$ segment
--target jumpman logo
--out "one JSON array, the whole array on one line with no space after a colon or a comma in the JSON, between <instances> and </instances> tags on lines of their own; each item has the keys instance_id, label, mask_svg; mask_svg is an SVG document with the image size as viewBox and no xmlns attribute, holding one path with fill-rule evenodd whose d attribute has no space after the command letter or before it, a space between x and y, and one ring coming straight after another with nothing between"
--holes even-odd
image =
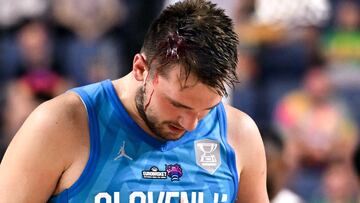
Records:
<instances>
[{"instance_id":1,"label":"jumpman logo","mask_svg":"<svg viewBox=\"0 0 360 203\"><path fill-rule=\"evenodd\" d=\"M125 149L125 141L123 141L123 144L119 151L117 157L113 160L117 160L121 158L122 157L128 158L129 160L133 160L131 157L126 154Z\"/></svg>"}]
</instances>

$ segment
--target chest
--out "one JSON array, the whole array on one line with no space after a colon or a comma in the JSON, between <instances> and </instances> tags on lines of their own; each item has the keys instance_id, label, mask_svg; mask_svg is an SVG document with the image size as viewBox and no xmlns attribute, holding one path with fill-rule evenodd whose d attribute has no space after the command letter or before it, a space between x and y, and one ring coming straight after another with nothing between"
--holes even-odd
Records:
<instances>
[{"instance_id":1,"label":"chest","mask_svg":"<svg viewBox=\"0 0 360 203\"><path fill-rule=\"evenodd\" d=\"M226 149L220 141L208 138L191 141L172 148L168 150L162 150L154 147L144 142L131 140L124 138L120 138L113 142L114 146L101 149L94 175L90 180L93 188L88 191L88 196L92 196L94 201L111 198L114 203L117 198L122 202L155 202L159 203L166 202L190 202L194 203L201 202L229 202L235 190L234 176L230 169Z\"/></svg>"}]
</instances>

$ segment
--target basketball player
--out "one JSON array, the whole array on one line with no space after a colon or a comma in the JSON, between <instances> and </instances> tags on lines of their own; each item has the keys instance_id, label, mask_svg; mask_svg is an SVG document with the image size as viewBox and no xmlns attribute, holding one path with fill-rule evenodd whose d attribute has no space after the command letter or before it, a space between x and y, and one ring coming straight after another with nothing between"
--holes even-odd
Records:
<instances>
[{"instance_id":1,"label":"basketball player","mask_svg":"<svg viewBox=\"0 0 360 203\"><path fill-rule=\"evenodd\" d=\"M225 85L234 83L236 79L235 73L238 40L232 28L232 22L215 4L201 0L186 0L166 8L150 28L145 38L141 52L133 57L132 72L120 79L112 81L108 80L74 89L39 106L29 117L15 136L5 155L0 167L0 202L12 203L53 202L90 203L168 203L172 202L203 203L240 202L263 203L268 202L265 184L266 174L265 155L260 135L255 124L247 115L221 102L222 96L226 95Z\"/></svg>"}]
</instances>

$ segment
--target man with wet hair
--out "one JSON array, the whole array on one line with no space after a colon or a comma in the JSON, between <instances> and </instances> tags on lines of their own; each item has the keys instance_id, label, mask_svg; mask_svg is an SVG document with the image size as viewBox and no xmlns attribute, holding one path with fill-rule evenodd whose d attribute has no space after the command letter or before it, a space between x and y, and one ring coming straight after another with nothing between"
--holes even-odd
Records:
<instances>
[{"instance_id":1,"label":"man with wet hair","mask_svg":"<svg viewBox=\"0 0 360 203\"><path fill-rule=\"evenodd\" d=\"M251 118L242 112L221 102L223 96L227 95L225 86L237 82L236 71L238 39L233 30L232 21L215 4L202 0L186 0L167 7L151 26L145 38L141 51L134 56L132 70L128 75L113 81L108 80L73 89L62 95L40 105L29 117L15 136L7 151L0 168L0 190L1 202L104 202L108 203L141 202L197 202L241 202L262 203L269 202L266 191L266 165L264 148L257 127Z\"/></svg>"}]
</instances>

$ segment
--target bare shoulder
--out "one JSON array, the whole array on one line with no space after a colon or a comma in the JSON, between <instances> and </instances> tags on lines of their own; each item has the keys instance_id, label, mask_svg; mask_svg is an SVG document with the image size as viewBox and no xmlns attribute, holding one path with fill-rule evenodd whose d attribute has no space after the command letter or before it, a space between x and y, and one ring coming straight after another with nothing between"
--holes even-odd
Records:
<instances>
[{"instance_id":1,"label":"bare shoulder","mask_svg":"<svg viewBox=\"0 0 360 203\"><path fill-rule=\"evenodd\" d=\"M239 179L239 184L236 203L241 202L249 202L260 203L269 202L269 201L266 189L266 163L264 146L258 129L254 121L245 113L230 106L226 105L225 107L227 115L228 131L228 141L235 151L236 157L236 163Z\"/></svg>"},{"instance_id":2,"label":"bare shoulder","mask_svg":"<svg viewBox=\"0 0 360 203\"><path fill-rule=\"evenodd\" d=\"M57 190L61 190L58 185L64 181L62 177L72 168L78 163L83 166L88 154L86 149L88 145L87 132L87 114L80 98L74 93L69 92L59 96L40 105L31 113L14 137L10 144L0 165L0 195L6 200L13 198L8 195L10 191L16 191L17 197L17 202L44 202ZM69 185L75 180L67 180ZM76 173L81 173L82 170L77 170ZM79 175L73 175L74 179Z\"/></svg>"},{"instance_id":3,"label":"bare shoulder","mask_svg":"<svg viewBox=\"0 0 360 203\"><path fill-rule=\"evenodd\" d=\"M229 139L231 139L234 143L235 144L240 144L253 139L257 140L260 136L260 134L258 128L254 121L250 116L243 112L229 105L225 105L226 115L227 113L228 135Z\"/></svg>"},{"instance_id":4,"label":"bare shoulder","mask_svg":"<svg viewBox=\"0 0 360 203\"><path fill-rule=\"evenodd\" d=\"M229 143L234 149L237 156L238 167L239 173L246 163L246 160L251 157L251 155L255 153L256 154L258 150L262 153L263 146L262 145L262 141L257 125L251 117L245 113L229 105L225 105L225 108L227 116L228 131L227 134ZM259 149L255 151L254 149Z\"/></svg>"},{"instance_id":5,"label":"bare shoulder","mask_svg":"<svg viewBox=\"0 0 360 203\"><path fill-rule=\"evenodd\" d=\"M26 139L48 141L46 144L52 145L53 144L59 146L59 141L78 139L77 133L83 130L82 128L86 127L87 120L87 116L85 108L80 98L74 93L68 92L43 103L38 106L29 116L16 134L11 144L20 140Z\"/></svg>"},{"instance_id":6,"label":"bare shoulder","mask_svg":"<svg viewBox=\"0 0 360 203\"><path fill-rule=\"evenodd\" d=\"M25 134L22 136L30 136L34 138L57 141L65 140L73 141L79 138L79 133L86 128L87 118L86 110L80 98L75 93L69 92L56 97L53 99L43 103L36 108L27 119L17 134ZM28 133L29 131L34 133Z\"/></svg>"}]
</instances>

